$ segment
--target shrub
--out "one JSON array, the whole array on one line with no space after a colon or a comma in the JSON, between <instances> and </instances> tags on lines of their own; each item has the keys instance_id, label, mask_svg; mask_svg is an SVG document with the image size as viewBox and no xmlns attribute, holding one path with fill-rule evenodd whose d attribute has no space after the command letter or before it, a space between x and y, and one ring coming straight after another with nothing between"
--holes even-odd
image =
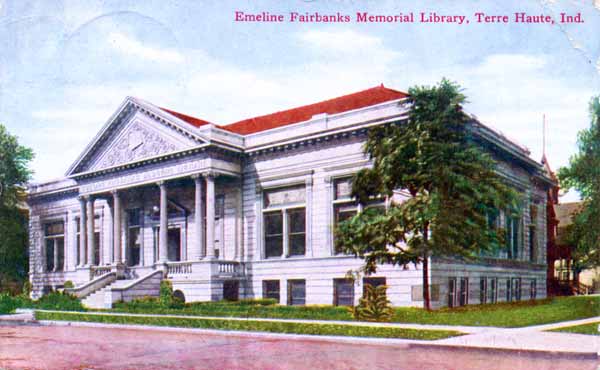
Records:
<instances>
[{"instance_id":1,"label":"shrub","mask_svg":"<svg viewBox=\"0 0 600 370\"><path fill-rule=\"evenodd\" d=\"M143 297L134 299L129 302L122 302L124 301L116 302L113 306L114 309L124 309L134 311L139 311L152 310L162 308L161 302L158 297L151 297Z\"/></svg>"},{"instance_id":2,"label":"shrub","mask_svg":"<svg viewBox=\"0 0 600 370\"><path fill-rule=\"evenodd\" d=\"M68 280L64 282L64 288L66 289L70 289L74 288L74 283L72 281Z\"/></svg>"},{"instance_id":3,"label":"shrub","mask_svg":"<svg viewBox=\"0 0 600 370\"><path fill-rule=\"evenodd\" d=\"M358 306L350 308L350 310L355 319L363 321L378 322L390 322L394 313L386 294L387 286L381 285L383 286L374 287L366 283L365 288L365 294L360 300Z\"/></svg>"},{"instance_id":4,"label":"shrub","mask_svg":"<svg viewBox=\"0 0 600 370\"><path fill-rule=\"evenodd\" d=\"M7 293L0 293L0 314L5 314L12 313L15 309L19 307L17 300L13 297Z\"/></svg>"},{"instance_id":5,"label":"shrub","mask_svg":"<svg viewBox=\"0 0 600 370\"><path fill-rule=\"evenodd\" d=\"M38 300L33 303L35 308L51 310L78 311L85 311L85 310L80 300L75 296L68 293L58 292L52 292L48 294L43 296Z\"/></svg>"},{"instance_id":6,"label":"shrub","mask_svg":"<svg viewBox=\"0 0 600 370\"><path fill-rule=\"evenodd\" d=\"M242 306L247 305L269 306L274 305L278 303L276 299L270 298L259 298L257 299L243 299L236 302L232 302Z\"/></svg>"},{"instance_id":7,"label":"shrub","mask_svg":"<svg viewBox=\"0 0 600 370\"><path fill-rule=\"evenodd\" d=\"M160 286L159 298L160 306L163 308L182 308L184 305L184 301L180 298L174 295L173 289L171 281L167 280L162 280Z\"/></svg>"}]
</instances>

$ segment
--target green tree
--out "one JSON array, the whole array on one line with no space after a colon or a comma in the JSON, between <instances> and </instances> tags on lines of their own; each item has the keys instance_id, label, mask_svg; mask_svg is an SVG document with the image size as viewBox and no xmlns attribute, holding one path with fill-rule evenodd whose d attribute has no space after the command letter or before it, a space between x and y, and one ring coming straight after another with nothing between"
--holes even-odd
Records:
<instances>
[{"instance_id":1,"label":"green tree","mask_svg":"<svg viewBox=\"0 0 600 370\"><path fill-rule=\"evenodd\" d=\"M432 87L414 87L409 90L410 99L406 104L409 109L408 121L376 127L370 130L365 146L365 151L373 162L373 167L358 172L353 181L353 194L366 210L339 225L336 231L336 247L365 260L364 271L368 274L375 272L378 264L387 263L398 265L422 263L424 308L431 309L428 277L429 259L432 255L476 258L481 251L497 250L502 243L497 230L489 226L488 216L501 209L516 209L517 195L501 179L497 173L495 160L474 143L470 128L472 120L461 108L466 99L456 84L444 79L437 85ZM404 202L393 202L383 211L368 206L377 197L391 197L397 189L407 190L410 195Z\"/></svg>"},{"instance_id":2,"label":"green tree","mask_svg":"<svg viewBox=\"0 0 600 370\"><path fill-rule=\"evenodd\" d=\"M9 133L4 126L0 124L0 249L0 287L8 282L21 281L27 277L27 214L25 206L25 186L32 174L28 166L33 157L33 151L19 144L17 138Z\"/></svg>"},{"instance_id":3,"label":"green tree","mask_svg":"<svg viewBox=\"0 0 600 370\"><path fill-rule=\"evenodd\" d=\"M570 243L574 248L572 252L574 272L578 273L589 267L600 266L600 139L600 97L592 97L589 106L591 123L589 128L578 132L578 153L572 156L567 167L560 168L558 172L561 187L567 190L573 188L580 193L582 200L582 207L573 217L573 222L568 229L567 236Z\"/></svg>"}]
</instances>

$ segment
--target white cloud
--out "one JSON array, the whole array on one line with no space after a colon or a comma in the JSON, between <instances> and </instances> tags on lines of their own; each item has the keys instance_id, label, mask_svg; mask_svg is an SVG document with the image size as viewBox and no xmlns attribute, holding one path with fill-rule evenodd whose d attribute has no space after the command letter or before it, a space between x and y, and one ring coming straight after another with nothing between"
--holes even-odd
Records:
<instances>
[{"instance_id":1,"label":"white cloud","mask_svg":"<svg viewBox=\"0 0 600 370\"><path fill-rule=\"evenodd\" d=\"M122 33L112 32L108 36L108 41L112 46L115 49L125 54L128 54L146 59L159 62L178 63L182 63L185 59L182 54L174 50L162 48L158 48L145 45L139 41Z\"/></svg>"},{"instance_id":2,"label":"white cloud","mask_svg":"<svg viewBox=\"0 0 600 370\"><path fill-rule=\"evenodd\" d=\"M516 73L518 72L523 73L541 70L547 62L543 56L518 54L494 54L485 58L481 64L474 68L472 72L482 76L493 75L501 75L506 77L506 72Z\"/></svg>"},{"instance_id":3,"label":"white cloud","mask_svg":"<svg viewBox=\"0 0 600 370\"><path fill-rule=\"evenodd\" d=\"M386 47L381 38L350 30L325 31L321 30L310 30L297 35L298 39L305 44L305 48L318 52L319 56L347 58L350 55L359 55L363 58L370 58L376 60L381 64L385 64L400 56L400 52ZM345 62L350 63L356 62L356 60L346 59Z\"/></svg>"}]
</instances>

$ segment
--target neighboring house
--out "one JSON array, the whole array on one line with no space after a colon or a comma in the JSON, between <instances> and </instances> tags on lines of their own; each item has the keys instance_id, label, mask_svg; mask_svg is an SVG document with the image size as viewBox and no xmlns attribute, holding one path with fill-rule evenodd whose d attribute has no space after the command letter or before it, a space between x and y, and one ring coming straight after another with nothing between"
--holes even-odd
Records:
<instances>
[{"instance_id":1,"label":"neighboring house","mask_svg":"<svg viewBox=\"0 0 600 370\"><path fill-rule=\"evenodd\" d=\"M357 303L365 283L389 285L387 294L394 306L422 306L422 266L380 266L376 274L353 281L346 278L348 270L358 269L364 261L335 251L333 231L335 224L359 212L359 207L350 196L350 176L370 164L362 149L369 127L385 124L400 124L407 119L406 94L381 86L314 104L221 126L127 97L61 180L30 186L30 263L34 297L39 297L43 292L62 287L66 280L72 280L78 288L72 290L90 306L108 306L115 300L158 294L158 284L163 277L172 281L174 289L188 301L267 297L277 299L282 304L326 304L347 305ZM507 247L474 263L439 256L431 259L432 307L542 298L546 296L546 193L553 185L540 164L529 158L529 152L472 118L473 138L494 156L504 179L522 195L521 217L509 218L502 211L492 221L507 230Z\"/></svg>"},{"instance_id":2,"label":"neighboring house","mask_svg":"<svg viewBox=\"0 0 600 370\"><path fill-rule=\"evenodd\" d=\"M572 216L581 209L581 202L572 202L568 203L555 204L555 210L557 219L556 240L557 258L553 262L555 283L563 289L558 290L558 294L583 294L600 290L600 268L587 269L580 272L575 271L573 264L572 251L573 247L568 240L568 230L572 222Z\"/></svg>"}]
</instances>

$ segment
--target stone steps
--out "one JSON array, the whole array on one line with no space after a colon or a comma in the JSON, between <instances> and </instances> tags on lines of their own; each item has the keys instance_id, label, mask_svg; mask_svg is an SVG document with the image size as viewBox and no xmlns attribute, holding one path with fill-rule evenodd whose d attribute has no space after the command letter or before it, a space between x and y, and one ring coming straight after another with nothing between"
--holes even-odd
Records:
<instances>
[{"instance_id":1,"label":"stone steps","mask_svg":"<svg viewBox=\"0 0 600 370\"><path fill-rule=\"evenodd\" d=\"M147 279L143 278L133 279L117 280L85 297L82 301L83 305L89 308L102 309L108 309L112 308L113 299L113 289L123 288L131 284L135 285L128 289L127 288L128 296L121 295L121 299L128 301L132 299L132 297L151 296L156 296L157 294L162 276L157 282L154 278ZM141 284L135 284L138 280Z\"/></svg>"}]
</instances>

